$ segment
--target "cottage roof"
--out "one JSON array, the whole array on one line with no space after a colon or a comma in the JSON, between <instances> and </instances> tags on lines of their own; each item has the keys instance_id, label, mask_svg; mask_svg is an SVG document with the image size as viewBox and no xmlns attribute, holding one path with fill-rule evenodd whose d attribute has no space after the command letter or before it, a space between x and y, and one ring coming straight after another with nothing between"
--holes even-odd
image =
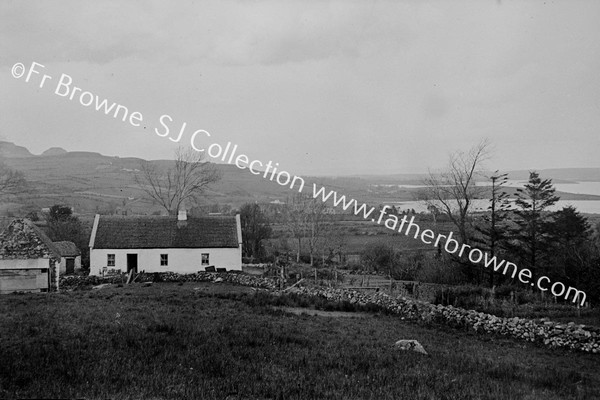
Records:
<instances>
[{"instance_id":1,"label":"cottage roof","mask_svg":"<svg viewBox=\"0 0 600 400\"><path fill-rule=\"evenodd\" d=\"M5 230L0 235L0 258L28 259L37 258L47 258L60 259L60 252L58 248L43 231L30 220L25 218L14 219Z\"/></svg>"},{"instance_id":2,"label":"cottage roof","mask_svg":"<svg viewBox=\"0 0 600 400\"><path fill-rule=\"evenodd\" d=\"M60 241L56 242L53 242L54 244L58 249L62 257L75 257L81 255L80 251L74 243L69 241Z\"/></svg>"},{"instance_id":3,"label":"cottage roof","mask_svg":"<svg viewBox=\"0 0 600 400\"><path fill-rule=\"evenodd\" d=\"M176 216L119 217L111 216L101 216L97 215L90 242L90 246L96 249L131 249L154 248L237 248L239 245L237 224L236 217L230 216L191 218L187 218L184 224L179 223Z\"/></svg>"}]
</instances>

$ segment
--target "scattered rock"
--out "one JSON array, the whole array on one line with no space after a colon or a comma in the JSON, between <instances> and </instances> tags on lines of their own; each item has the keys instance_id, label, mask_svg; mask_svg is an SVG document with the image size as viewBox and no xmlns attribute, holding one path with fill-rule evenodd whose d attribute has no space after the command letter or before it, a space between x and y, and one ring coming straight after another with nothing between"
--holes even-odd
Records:
<instances>
[{"instance_id":1,"label":"scattered rock","mask_svg":"<svg viewBox=\"0 0 600 400\"><path fill-rule=\"evenodd\" d=\"M93 290L97 290L112 286L112 284L110 283L105 283L103 284L102 284L95 286L92 287Z\"/></svg>"},{"instance_id":2,"label":"scattered rock","mask_svg":"<svg viewBox=\"0 0 600 400\"><path fill-rule=\"evenodd\" d=\"M437 305L400 296L393 297L382 292L362 292L354 290L317 287L308 287L296 286L288 289L287 293L295 293L310 296L319 296L331 301L344 301L360 305L375 305L396 314L402 320L409 320L426 323L439 323L463 329L471 329L477 332L499 334L531 342L535 342L552 348L560 347L592 353L600 353L600 327L571 324L563 324L550 321L546 317L536 321L523 318L505 318L449 306ZM165 272L160 274L160 280L164 282L220 282L276 291L280 288L281 279L277 278L268 278L238 273L199 272L194 274L181 274ZM97 289L124 282L125 275L116 275L105 278L90 276L64 276L60 278L60 288L66 290L93 287ZM140 273L136 278L136 282L150 282L154 280L154 274Z\"/></svg>"},{"instance_id":3,"label":"scattered rock","mask_svg":"<svg viewBox=\"0 0 600 400\"><path fill-rule=\"evenodd\" d=\"M294 287L289 292L312 296L319 296L332 301L347 301L354 304L365 305L375 305L399 315L401 320L410 320L427 323L439 323L462 329L471 329L477 332L499 334L526 341L539 343L552 348L560 347L592 353L600 351L600 328L586 326L566 325L550 321L546 318L536 321L523 318L505 318L483 313L478 313L456 307L435 305L422 301L400 297L393 297L382 292L372 293L360 292L346 289Z\"/></svg>"},{"instance_id":4,"label":"scattered rock","mask_svg":"<svg viewBox=\"0 0 600 400\"><path fill-rule=\"evenodd\" d=\"M394 344L394 348L398 350L408 351L412 351L427 355L429 355L428 354L422 345L416 340L399 340Z\"/></svg>"}]
</instances>

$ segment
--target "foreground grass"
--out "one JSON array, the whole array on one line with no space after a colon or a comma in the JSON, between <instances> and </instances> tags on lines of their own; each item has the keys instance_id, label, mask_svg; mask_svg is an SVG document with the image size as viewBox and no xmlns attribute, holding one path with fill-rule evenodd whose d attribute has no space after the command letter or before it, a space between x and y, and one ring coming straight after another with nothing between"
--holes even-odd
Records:
<instances>
[{"instance_id":1,"label":"foreground grass","mask_svg":"<svg viewBox=\"0 0 600 400\"><path fill-rule=\"evenodd\" d=\"M148 287L138 286L56 294L9 295L0 297L0 398L174 398L238 399L253 398L286 399L575 399L600 398L600 357L540 348L526 343L434 327L429 328L404 322L394 316L374 314L366 318L336 318L294 315L273 309L269 298L254 295L251 289L214 284L187 283L183 285L163 283ZM397 339L418 339L430 353L429 357L414 353L394 351L391 346Z\"/></svg>"}]
</instances>

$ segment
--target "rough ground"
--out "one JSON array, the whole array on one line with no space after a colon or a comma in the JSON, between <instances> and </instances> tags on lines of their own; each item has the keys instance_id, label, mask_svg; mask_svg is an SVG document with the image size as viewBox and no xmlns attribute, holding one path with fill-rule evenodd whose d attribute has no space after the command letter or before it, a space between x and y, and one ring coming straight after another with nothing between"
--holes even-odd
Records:
<instances>
[{"instance_id":1,"label":"rough ground","mask_svg":"<svg viewBox=\"0 0 600 400\"><path fill-rule=\"evenodd\" d=\"M209 283L186 282L182 284L158 283L148 287L138 285L54 294L5 295L0 298L0 398L18 398L211 399L577 399L600 398L600 357L561 350L551 350L501 337L468 333L449 328L428 327L405 322L393 316L373 314L366 318L326 318L318 316L296 315L274 309L267 296L248 288ZM400 339L417 339L429 353L429 357L411 352L395 351L391 346Z\"/></svg>"}]
</instances>

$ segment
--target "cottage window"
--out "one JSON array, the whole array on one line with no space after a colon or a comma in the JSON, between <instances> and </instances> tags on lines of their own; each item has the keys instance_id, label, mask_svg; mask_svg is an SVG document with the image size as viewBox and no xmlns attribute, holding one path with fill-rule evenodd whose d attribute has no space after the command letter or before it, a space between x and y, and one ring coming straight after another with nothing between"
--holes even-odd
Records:
<instances>
[{"instance_id":1,"label":"cottage window","mask_svg":"<svg viewBox=\"0 0 600 400\"><path fill-rule=\"evenodd\" d=\"M115 254L107 254L107 266L110 267L114 267L115 265Z\"/></svg>"},{"instance_id":2,"label":"cottage window","mask_svg":"<svg viewBox=\"0 0 600 400\"><path fill-rule=\"evenodd\" d=\"M160 265L163 266L168 266L168 254L161 254L160 257Z\"/></svg>"},{"instance_id":3,"label":"cottage window","mask_svg":"<svg viewBox=\"0 0 600 400\"><path fill-rule=\"evenodd\" d=\"M202 265L209 265L209 254L207 253L202 253L201 255L201 259Z\"/></svg>"}]
</instances>

